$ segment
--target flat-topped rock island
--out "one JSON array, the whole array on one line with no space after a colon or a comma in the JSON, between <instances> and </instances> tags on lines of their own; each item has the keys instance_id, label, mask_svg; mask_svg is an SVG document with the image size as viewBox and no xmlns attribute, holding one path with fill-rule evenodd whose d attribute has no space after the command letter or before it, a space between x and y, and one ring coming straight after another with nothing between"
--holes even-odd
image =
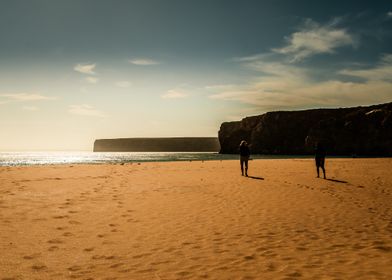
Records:
<instances>
[{"instance_id":1,"label":"flat-topped rock island","mask_svg":"<svg viewBox=\"0 0 392 280\"><path fill-rule=\"evenodd\" d=\"M129 138L107 139L99 139L94 141L94 152L219 152L220 148L218 138L214 137L164 137L160 138Z\"/></svg>"}]
</instances>

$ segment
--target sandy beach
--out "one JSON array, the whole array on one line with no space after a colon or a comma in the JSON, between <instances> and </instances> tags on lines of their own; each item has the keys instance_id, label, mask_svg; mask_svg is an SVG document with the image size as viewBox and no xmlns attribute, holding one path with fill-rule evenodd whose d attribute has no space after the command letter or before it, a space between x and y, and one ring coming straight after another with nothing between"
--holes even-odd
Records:
<instances>
[{"instance_id":1,"label":"sandy beach","mask_svg":"<svg viewBox=\"0 0 392 280\"><path fill-rule=\"evenodd\" d=\"M392 159L327 159L326 165L328 180L316 178L313 159L287 159L283 160L250 160L249 178L240 176L239 161L170 162L112 165L72 165L9 167L0 167L0 279L213 279L392 279Z\"/></svg>"}]
</instances>

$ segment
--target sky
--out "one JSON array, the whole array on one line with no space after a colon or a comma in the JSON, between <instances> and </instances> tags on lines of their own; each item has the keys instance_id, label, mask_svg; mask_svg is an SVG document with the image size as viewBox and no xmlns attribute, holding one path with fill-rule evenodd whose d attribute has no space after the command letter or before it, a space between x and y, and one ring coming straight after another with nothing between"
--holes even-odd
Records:
<instances>
[{"instance_id":1,"label":"sky","mask_svg":"<svg viewBox=\"0 0 392 280\"><path fill-rule=\"evenodd\" d=\"M196 136L216 136L222 122L240 120L246 116L259 115L268 111L345 107L392 102L392 1L357 1L253 0L105 0L0 0L0 151L46 150L92 150L94 140L104 138Z\"/></svg>"}]
</instances>

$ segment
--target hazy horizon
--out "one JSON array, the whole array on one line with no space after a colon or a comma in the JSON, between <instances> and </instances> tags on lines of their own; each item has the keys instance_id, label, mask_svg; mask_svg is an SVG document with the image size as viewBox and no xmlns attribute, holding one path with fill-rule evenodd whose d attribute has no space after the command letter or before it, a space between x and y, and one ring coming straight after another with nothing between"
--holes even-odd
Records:
<instances>
[{"instance_id":1,"label":"hazy horizon","mask_svg":"<svg viewBox=\"0 0 392 280\"><path fill-rule=\"evenodd\" d=\"M221 122L236 120L274 110L292 110L373 105L392 101L392 8L389 1L335 1L321 2L314 6L314 1L231 1L216 0L182 1L137 0L131 1L15 0L0 2L0 126L1 130L0 151L91 151L95 139L146 137L216 137Z\"/></svg>"}]
</instances>

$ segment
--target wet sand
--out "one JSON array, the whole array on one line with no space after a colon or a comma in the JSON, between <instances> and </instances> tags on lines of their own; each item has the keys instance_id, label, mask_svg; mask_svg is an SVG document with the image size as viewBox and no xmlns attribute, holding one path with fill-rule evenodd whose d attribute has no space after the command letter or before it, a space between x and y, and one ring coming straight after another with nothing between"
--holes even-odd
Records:
<instances>
[{"instance_id":1,"label":"wet sand","mask_svg":"<svg viewBox=\"0 0 392 280\"><path fill-rule=\"evenodd\" d=\"M70 165L22 167L0 167L0 279L238 279L392 279L392 159L327 159L327 180L315 178L314 161L309 159L250 160L249 178L241 177L238 161L148 163L117 165Z\"/></svg>"}]
</instances>

